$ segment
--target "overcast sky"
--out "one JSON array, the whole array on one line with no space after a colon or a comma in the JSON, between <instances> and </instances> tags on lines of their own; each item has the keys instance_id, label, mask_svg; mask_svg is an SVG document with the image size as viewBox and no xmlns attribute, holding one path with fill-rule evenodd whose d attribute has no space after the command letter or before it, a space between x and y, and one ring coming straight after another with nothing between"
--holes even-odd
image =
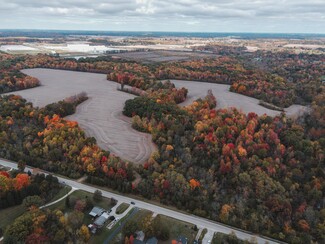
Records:
<instances>
[{"instance_id":1,"label":"overcast sky","mask_svg":"<svg viewBox=\"0 0 325 244\"><path fill-rule=\"evenodd\" d=\"M0 29L50 29L75 30L135 31L184 31L207 32L267 32L300 33L325 33L325 0L0 0Z\"/></svg>"}]
</instances>

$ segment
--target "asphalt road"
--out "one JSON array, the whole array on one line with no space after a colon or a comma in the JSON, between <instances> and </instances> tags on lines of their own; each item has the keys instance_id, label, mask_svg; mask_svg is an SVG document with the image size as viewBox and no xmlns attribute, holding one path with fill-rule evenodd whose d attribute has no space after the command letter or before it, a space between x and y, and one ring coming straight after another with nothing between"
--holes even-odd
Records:
<instances>
[{"instance_id":1,"label":"asphalt road","mask_svg":"<svg viewBox=\"0 0 325 244\"><path fill-rule=\"evenodd\" d=\"M149 210L157 214L161 214L170 217L186 222L191 223L195 225L199 228L207 228L209 233L218 232L228 234L234 232L238 238L245 240L249 240L253 239L259 243L280 243L280 242L247 232L241 231L240 230L199 217L192 215L185 214L177 211L158 206L153 204L138 200L128 197L110 192L100 189L104 197L112 198L117 199L119 203L123 202L127 203L134 202L136 207ZM68 179L57 176L60 182L70 186L74 188L80 189L92 193L99 188L79 183L73 180ZM17 169L17 164L15 163L3 160L0 159L0 163L1 165ZM32 167L26 167L25 169L26 173L28 170L32 171Z\"/></svg>"}]
</instances>

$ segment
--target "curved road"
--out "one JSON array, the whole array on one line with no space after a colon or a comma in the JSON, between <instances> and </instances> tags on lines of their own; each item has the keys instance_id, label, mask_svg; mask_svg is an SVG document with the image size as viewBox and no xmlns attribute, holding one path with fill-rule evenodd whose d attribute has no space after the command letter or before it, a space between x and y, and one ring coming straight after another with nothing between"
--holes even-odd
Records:
<instances>
[{"instance_id":1,"label":"curved road","mask_svg":"<svg viewBox=\"0 0 325 244\"><path fill-rule=\"evenodd\" d=\"M149 203L124 196L100 189L102 191L102 195L109 198L114 198L120 202L130 203L132 201L136 203L135 206L139 208L148 209L156 214L160 214L168 216L179 220L197 225L198 228L207 228L209 232L219 232L228 234L233 231L239 239L248 240L255 239L259 243L279 243L278 241L274 240L247 232L228 226L215 222L199 217L192 215L185 214L174 210L172 210L159 206ZM61 183L63 182L73 188L80 189L92 193L96 190L98 190L98 188L80 183L76 181L60 177L56 175ZM0 160L0 164L4 166L12 168L17 169L17 163L10 162L6 160ZM32 172L33 169L30 167L25 168L26 173L29 169ZM45 172L40 171L44 174Z\"/></svg>"}]
</instances>

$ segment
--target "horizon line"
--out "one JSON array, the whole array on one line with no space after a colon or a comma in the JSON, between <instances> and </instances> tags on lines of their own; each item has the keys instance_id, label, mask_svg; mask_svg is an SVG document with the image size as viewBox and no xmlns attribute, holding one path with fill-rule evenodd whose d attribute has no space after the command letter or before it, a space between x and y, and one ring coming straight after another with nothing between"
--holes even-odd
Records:
<instances>
[{"instance_id":1,"label":"horizon line","mask_svg":"<svg viewBox=\"0 0 325 244\"><path fill-rule=\"evenodd\" d=\"M140 33L200 33L205 34L203 33L210 34L280 34L293 35L297 34L302 35L324 35L325 37L325 33L317 33L295 32L245 32L247 31L241 32L237 31L231 32L223 31L217 32L219 31L174 31L156 30L152 31L150 30L144 31L146 30L89 30L83 29L85 30L71 29L46 29L42 28L38 29L32 28L33 29L23 28L19 28L15 29L11 28L0 28L0 31L49 31L53 32L57 31L78 32L114 32L118 33L119 32Z\"/></svg>"}]
</instances>

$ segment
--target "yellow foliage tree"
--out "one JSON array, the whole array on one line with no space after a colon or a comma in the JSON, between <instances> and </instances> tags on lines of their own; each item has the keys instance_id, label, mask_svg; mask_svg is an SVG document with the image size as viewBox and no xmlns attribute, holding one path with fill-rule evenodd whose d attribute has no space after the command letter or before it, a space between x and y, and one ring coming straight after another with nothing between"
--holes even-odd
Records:
<instances>
[{"instance_id":1,"label":"yellow foliage tree","mask_svg":"<svg viewBox=\"0 0 325 244\"><path fill-rule=\"evenodd\" d=\"M221 209L219 217L220 218L222 222L226 222L227 221L229 217L229 213L233 210L233 206L226 204L224 204Z\"/></svg>"},{"instance_id":2,"label":"yellow foliage tree","mask_svg":"<svg viewBox=\"0 0 325 244\"><path fill-rule=\"evenodd\" d=\"M86 225L82 225L79 230L79 235L80 239L84 241L85 242L86 242L90 239L90 235L89 230Z\"/></svg>"},{"instance_id":3,"label":"yellow foliage tree","mask_svg":"<svg viewBox=\"0 0 325 244\"><path fill-rule=\"evenodd\" d=\"M87 172L92 174L93 173L97 170L96 169L92 164L89 164L87 167Z\"/></svg>"}]
</instances>

